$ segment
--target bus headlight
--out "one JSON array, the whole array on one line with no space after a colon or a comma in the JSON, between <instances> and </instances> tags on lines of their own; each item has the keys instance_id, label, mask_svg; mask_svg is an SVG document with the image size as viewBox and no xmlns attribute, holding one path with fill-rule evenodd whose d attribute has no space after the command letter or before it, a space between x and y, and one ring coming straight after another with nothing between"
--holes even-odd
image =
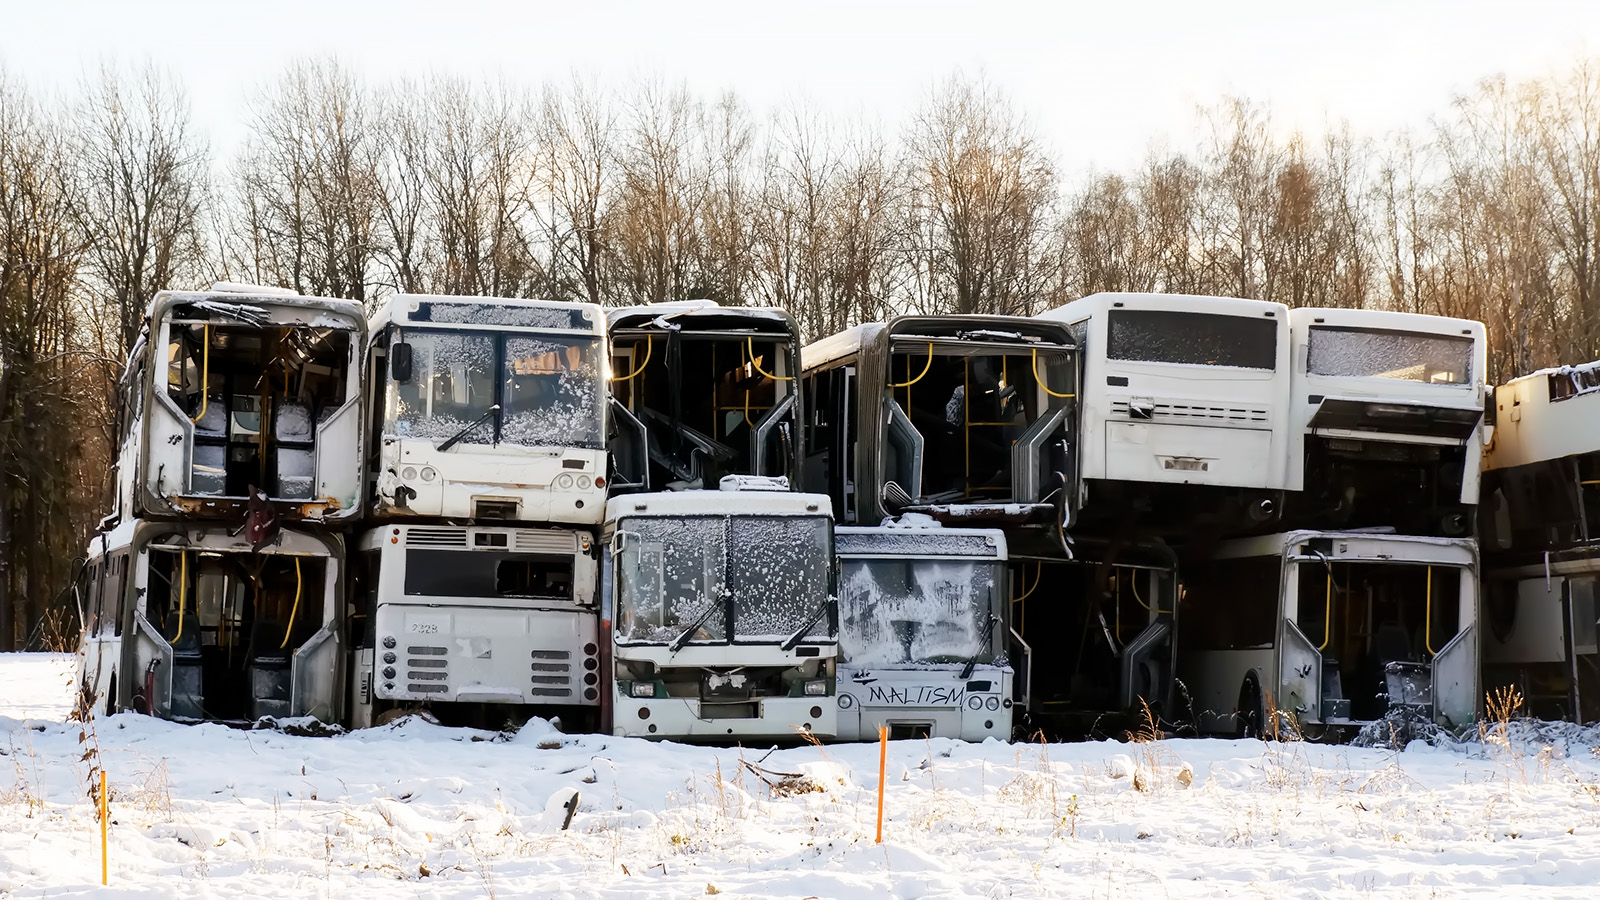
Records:
<instances>
[{"instance_id":1,"label":"bus headlight","mask_svg":"<svg viewBox=\"0 0 1600 900\"><path fill-rule=\"evenodd\" d=\"M555 483L558 488L564 490L571 490L574 486L574 477L568 473L564 473L555 478Z\"/></svg>"},{"instance_id":2,"label":"bus headlight","mask_svg":"<svg viewBox=\"0 0 1600 900\"><path fill-rule=\"evenodd\" d=\"M418 471L415 467L407 466L401 470L401 477L403 481L411 481L416 479L418 475Z\"/></svg>"},{"instance_id":3,"label":"bus headlight","mask_svg":"<svg viewBox=\"0 0 1600 900\"><path fill-rule=\"evenodd\" d=\"M824 680L809 680L804 683L803 691L805 696L825 696L827 692L827 682Z\"/></svg>"},{"instance_id":4,"label":"bus headlight","mask_svg":"<svg viewBox=\"0 0 1600 900\"><path fill-rule=\"evenodd\" d=\"M655 695L655 686L653 682L639 681L633 681L630 686L630 695L635 698L653 698Z\"/></svg>"},{"instance_id":5,"label":"bus headlight","mask_svg":"<svg viewBox=\"0 0 1600 900\"><path fill-rule=\"evenodd\" d=\"M438 473L433 467L423 467L421 470L421 477L424 482L430 482L434 481Z\"/></svg>"},{"instance_id":6,"label":"bus headlight","mask_svg":"<svg viewBox=\"0 0 1600 900\"><path fill-rule=\"evenodd\" d=\"M589 476L586 475L578 477L577 482L579 489L588 490L591 486L592 482Z\"/></svg>"}]
</instances>

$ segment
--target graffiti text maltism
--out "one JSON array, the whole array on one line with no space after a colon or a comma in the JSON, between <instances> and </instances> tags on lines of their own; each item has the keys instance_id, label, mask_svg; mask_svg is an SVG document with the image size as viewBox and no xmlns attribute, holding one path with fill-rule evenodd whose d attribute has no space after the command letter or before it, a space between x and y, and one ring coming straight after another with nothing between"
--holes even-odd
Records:
<instances>
[{"instance_id":1,"label":"graffiti text maltism","mask_svg":"<svg viewBox=\"0 0 1600 900\"><path fill-rule=\"evenodd\" d=\"M900 686L869 685L867 703L877 704L911 706L952 705L959 706L965 695L964 685L922 685Z\"/></svg>"}]
</instances>

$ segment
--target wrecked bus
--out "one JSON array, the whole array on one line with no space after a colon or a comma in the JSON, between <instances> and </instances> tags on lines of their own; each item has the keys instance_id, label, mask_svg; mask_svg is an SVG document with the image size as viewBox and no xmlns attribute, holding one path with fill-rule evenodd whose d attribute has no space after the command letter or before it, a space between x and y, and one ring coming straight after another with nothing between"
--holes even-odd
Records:
<instances>
[{"instance_id":1,"label":"wrecked bus","mask_svg":"<svg viewBox=\"0 0 1600 900\"><path fill-rule=\"evenodd\" d=\"M1182 629L1178 659L1179 675L1188 689L1198 727L1205 733L1260 737L1296 733L1312 737L1352 730L1395 713L1411 714L1452 729L1475 721L1479 706L1478 553L1474 540L1364 532L1298 531L1229 541L1183 562Z\"/></svg>"},{"instance_id":2,"label":"wrecked bus","mask_svg":"<svg viewBox=\"0 0 1600 900\"><path fill-rule=\"evenodd\" d=\"M1465 537L1472 532L1482 465L1487 355L1484 325L1470 320L1376 310L1298 308L1288 314L1293 348L1290 402L1289 507L1284 521L1295 527L1337 528L1392 527L1403 533Z\"/></svg>"},{"instance_id":3,"label":"wrecked bus","mask_svg":"<svg viewBox=\"0 0 1600 900\"><path fill-rule=\"evenodd\" d=\"M342 538L286 525L261 536L258 545L217 523L128 520L91 542L86 590L80 594L84 627L79 650L82 709L93 714L129 710L175 720L244 723L309 716L329 724L342 722L344 663L341 634L344 611Z\"/></svg>"},{"instance_id":4,"label":"wrecked bus","mask_svg":"<svg viewBox=\"0 0 1600 900\"><path fill-rule=\"evenodd\" d=\"M726 475L752 475L798 479L799 426L803 413L797 382L799 346L797 325L787 312L775 308L723 307L708 301L687 301L617 309L609 312L614 471L612 492L715 489Z\"/></svg>"},{"instance_id":5,"label":"wrecked bus","mask_svg":"<svg viewBox=\"0 0 1600 900\"><path fill-rule=\"evenodd\" d=\"M346 523L361 514L363 367L360 360L367 322L359 305L349 301L298 295L282 289L219 283L207 291L163 291L152 301L118 387L122 436L117 465L117 506L106 524L140 518L242 519L252 500L269 505L283 521Z\"/></svg>"},{"instance_id":6,"label":"wrecked bus","mask_svg":"<svg viewBox=\"0 0 1600 900\"><path fill-rule=\"evenodd\" d=\"M1097 531L1133 526L1177 534L1194 530L1239 532L1277 521L1287 485L1290 322L1285 304L1237 298L1141 293L1096 293L1040 314L1039 319L1066 324L1082 346L1081 476L1084 482L1083 514Z\"/></svg>"},{"instance_id":7,"label":"wrecked bus","mask_svg":"<svg viewBox=\"0 0 1600 900\"><path fill-rule=\"evenodd\" d=\"M889 517L919 513L951 527L999 527L1006 538L1008 602L1002 605L1006 657L1014 672L1011 700L1022 705L1024 727L1068 735L1092 730L1105 713L1138 713L1146 701L1158 716L1170 707L1176 577L1173 556L1157 538L1084 539L1073 532L1081 490L1078 478L1078 343L1062 323L1006 316L911 316L862 325L812 343L804 351L804 385L810 408L804 442L804 486L828 494L842 523L876 526Z\"/></svg>"},{"instance_id":8,"label":"wrecked bus","mask_svg":"<svg viewBox=\"0 0 1600 900\"><path fill-rule=\"evenodd\" d=\"M426 517L597 526L603 517L606 492L606 329L603 311L593 304L499 298L401 294L386 299L371 319L372 444L369 450L372 512L380 520Z\"/></svg>"},{"instance_id":9,"label":"wrecked bus","mask_svg":"<svg viewBox=\"0 0 1600 900\"><path fill-rule=\"evenodd\" d=\"M834 580L832 519L825 496L792 492L783 478L727 475L719 490L686 490L622 495L609 500L602 569L603 620L611 624L606 671L611 680L604 729L616 735L694 740L797 739L803 731L822 739L837 734L835 687L838 623Z\"/></svg>"},{"instance_id":10,"label":"wrecked bus","mask_svg":"<svg viewBox=\"0 0 1600 900\"><path fill-rule=\"evenodd\" d=\"M912 514L887 527L838 527L834 533L839 570L838 740L851 741L876 738L878 726L888 727L891 740L940 737L974 741L1011 738L1013 717L1013 672L1006 655L1007 558L1004 532L997 529L945 529L929 518Z\"/></svg>"},{"instance_id":11,"label":"wrecked bus","mask_svg":"<svg viewBox=\"0 0 1600 900\"><path fill-rule=\"evenodd\" d=\"M424 706L442 721L496 728L537 715L560 718L565 728L592 729L601 701L596 605L597 567L591 532L579 529L419 523L409 519L369 530L356 541L350 559L351 601L357 613L351 633L356 647L351 702L352 726L364 727Z\"/></svg>"}]
</instances>

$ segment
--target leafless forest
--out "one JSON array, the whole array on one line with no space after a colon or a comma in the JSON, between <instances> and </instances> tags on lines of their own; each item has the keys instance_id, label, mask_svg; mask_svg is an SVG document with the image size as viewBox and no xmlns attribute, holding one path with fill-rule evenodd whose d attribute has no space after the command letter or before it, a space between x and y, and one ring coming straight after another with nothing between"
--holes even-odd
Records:
<instances>
[{"instance_id":1,"label":"leafless forest","mask_svg":"<svg viewBox=\"0 0 1600 900\"><path fill-rule=\"evenodd\" d=\"M959 76L929 87L920 106L896 122L852 121L804 104L755 110L733 94L705 98L662 80L612 87L581 79L538 86L440 77L375 85L330 60L295 63L250 99L243 146L221 159L192 120L183 86L155 69L104 69L61 97L0 69L0 651L43 641L62 627L60 594L106 502L118 374L143 309L158 290L231 278L367 302L393 291L535 296L618 304L689 298L789 307L812 338L898 311L1031 313L1093 291L1118 289L1213 293L1319 305L1364 306L1479 318L1488 324L1494 381L1546 365L1600 357L1600 61L1579 61L1563 76L1517 84L1492 77L1405 132L1368 139L1345 128L1306 138L1249 98L1226 98L1196 113L1194 132L1114 172L1063 171L1020 110L990 83Z\"/></svg>"}]
</instances>

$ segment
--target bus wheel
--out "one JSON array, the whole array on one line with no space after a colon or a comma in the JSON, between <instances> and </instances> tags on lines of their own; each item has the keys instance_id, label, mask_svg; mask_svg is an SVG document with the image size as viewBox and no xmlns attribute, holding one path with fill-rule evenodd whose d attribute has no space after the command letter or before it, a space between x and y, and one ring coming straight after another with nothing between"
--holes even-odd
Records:
<instances>
[{"instance_id":1,"label":"bus wheel","mask_svg":"<svg viewBox=\"0 0 1600 900\"><path fill-rule=\"evenodd\" d=\"M1235 718L1236 724L1236 737L1264 739L1264 727L1265 717L1263 696L1256 673L1252 672L1246 676L1240 692Z\"/></svg>"}]
</instances>

